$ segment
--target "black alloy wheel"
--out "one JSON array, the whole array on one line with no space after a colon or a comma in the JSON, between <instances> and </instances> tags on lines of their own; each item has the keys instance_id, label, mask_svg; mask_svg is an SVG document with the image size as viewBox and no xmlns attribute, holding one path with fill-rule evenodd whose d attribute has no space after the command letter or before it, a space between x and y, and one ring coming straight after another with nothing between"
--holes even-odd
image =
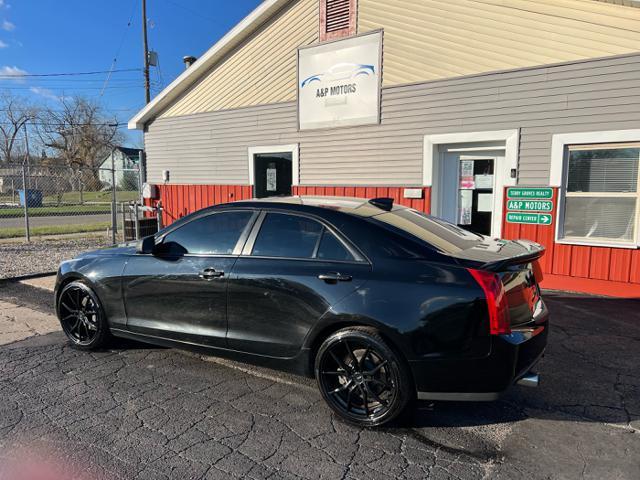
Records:
<instances>
[{"instance_id":1,"label":"black alloy wheel","mask_svg":"<svg viewBox=\"0 0 640 480\"><path fill-rule=\"evenodd\" d=\"M102 308L96 295L88 286L78 281L74 281L63 288L59 296L57 305L58 317L64 332L73 345L81 349L94 349L103 345L108 335L108 330Z\"/></svg>"},{"instance_id":2,"label":"black alloy wheel","mask_svg":"<svg viewBox=\"0 0 640 480\"><path fill-rule=\"evenodd\" d=\"M318 351L315 368L316 377L322 395L332 409L348 422L361 426L377 426L389 422L400 415L412 398L411 381L406 369L398 357L387 345L375 330L362 327L354 327L338 331L325 340Z\"/></svg>"}]
</instances>

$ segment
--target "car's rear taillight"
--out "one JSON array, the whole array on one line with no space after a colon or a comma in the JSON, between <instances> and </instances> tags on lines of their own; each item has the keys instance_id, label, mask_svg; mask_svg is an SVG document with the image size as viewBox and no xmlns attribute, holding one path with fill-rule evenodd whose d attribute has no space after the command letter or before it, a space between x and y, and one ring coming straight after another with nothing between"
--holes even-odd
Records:
<instances>
[{"instance_id":1,"label":"car's rear taillight","mask_svg":"<svg viewBox=\"0 0 640 480\"><path fill-rule=\"evenodd\" d=\"M504 287L500 278L497 274L487 271L472 269L467 269L483 290L485 295L488 308L489 318L490 334L495 335L511 333L509 308Z\"/></svg>"}]
</instances>

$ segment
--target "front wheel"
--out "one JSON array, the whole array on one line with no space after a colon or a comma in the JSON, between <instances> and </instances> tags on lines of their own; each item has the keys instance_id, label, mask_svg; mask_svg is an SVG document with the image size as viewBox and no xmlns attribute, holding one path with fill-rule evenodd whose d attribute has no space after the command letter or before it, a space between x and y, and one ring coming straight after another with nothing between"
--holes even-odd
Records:
<instances>
[{"instance_id":1,"label":"front wheel","mask_svg":"<svg viewBox=\"0 0 640 480\"><path fill-rule=\"evenodd\" d=\"M87 285L79 281L74 281L65 286L59 295L57 307L58 315L63 331L74 347L84 350L92 350L104 346L109 336L109 332L104 312L97 296Z\"/></svg>"},{"instance_id":2,"label":"front wheel","mask_svg":"<svg viewBox=\"0 0 640 480\"><path fill-rule=\"evenodd\" d=\"M330 407L343 419L358 426L378 426L389 422L398 417L408 405L413 396L411 378L404 364L398 356L386 343L375 329L363 327L351 327L337 331L326 339L319 348L315 363L315 374L321 394Z\"/></svg>"}]
</instances>

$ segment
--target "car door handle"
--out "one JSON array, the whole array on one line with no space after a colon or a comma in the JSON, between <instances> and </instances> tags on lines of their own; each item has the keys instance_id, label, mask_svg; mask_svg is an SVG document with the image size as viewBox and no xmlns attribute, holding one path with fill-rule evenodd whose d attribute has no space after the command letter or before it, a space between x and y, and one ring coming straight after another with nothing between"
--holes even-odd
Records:
<instances>
[{"instance_id":1,"label":"car door handle","mask_svg":"<svg viewBox=\"0 0 640 480\"><path fill-rule=\"evenodd\" d=\"M349 275L345 275L338 272L329 272L327 273L318 275L318 278L328 283L335 283L339 281L351 281L352 277Z\"/></svg>"},{"instance_id":2,"label":"car door handle","mask_svg":"<svg viewBox=\"0 0 640 480\"><path fill-rule=\"evenodd\" d=\"M219 278L224 276L224 271L218 270L214 268L210 267L211 268L206 268L200 272L199 277L206 280L211 280L215 278Z\"/></svg>"}]
</instances>

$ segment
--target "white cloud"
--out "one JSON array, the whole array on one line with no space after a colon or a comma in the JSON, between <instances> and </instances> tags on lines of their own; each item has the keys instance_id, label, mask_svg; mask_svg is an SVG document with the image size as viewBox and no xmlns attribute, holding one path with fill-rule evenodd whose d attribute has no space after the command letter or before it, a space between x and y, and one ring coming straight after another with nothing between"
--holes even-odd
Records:
<instances>
[{"instance_id":1,"label":"white cloud","mask_svg":"<svg viewBox=\"0 0 640 480\"><path fill-rule=\"evenodd\" d=\"M3 20L2 25L2 29L6 31L11 31L15 30L16 26L11 22L7 20Z\"/></svg>"},{"instance_id":2,"label":"white cloud","mask_svg":"<svg viewBox=\"0 0 640 480\"><path fill-rule=\"evenodd\" d=\"M1 40L0 41L0 49L5 48L7 48L9 45Z\"/></svg>"},{"instance_id":3,"label":"white cloud","mask_svg":"<svg viewBox=\"0 0 640 480\"><path fill-rule=\"evenodd\" d=\"M15 66L11 67L12 66L2 66L0 69L0 79L7 80L13 80L17 81L22 82L24 81L24 77L28 72L19 68Z\"/></svg>"},{"instance_id":4,"label":"white cloud","mask_svg":"<svg viewBox=\"0 0 640 480\"><path fill-rule=\"evenodd\" d=\"M50 90L45 88L37 87L32 87L31 86L30 91L35 94L51 100L60 100L60 97L55 94Z\"/></svg>"}]
</instances>

